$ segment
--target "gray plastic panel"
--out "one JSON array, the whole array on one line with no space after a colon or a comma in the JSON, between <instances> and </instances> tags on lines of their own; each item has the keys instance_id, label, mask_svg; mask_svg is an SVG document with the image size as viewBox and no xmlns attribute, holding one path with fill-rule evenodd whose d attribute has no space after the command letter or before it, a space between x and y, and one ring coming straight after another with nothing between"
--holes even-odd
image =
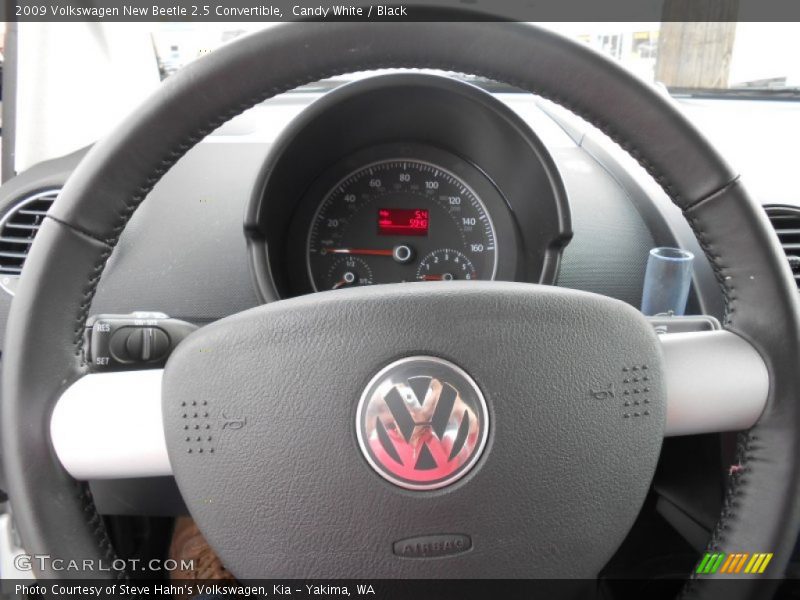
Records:
<instances>
[{"instance_id":1,"label":"gray plastic panel","mask_svg":"<svg viewBox=\"0 0 800 600\"><path fill-rule=\"evenodd\" d=\"M557 282L559 286L593 292L622 300L636 307L640 305L642 287L648 252L654 245L653 237L641 216L615 180L592 158L581 148L555 149L553 156L562 175L570 201L574 236L562 255L561 268Z\"/></svg>"},{"instance_id":2,"label":"gray plastic panel","mask_svg":"<svg viewBox=\"0 0 800 600\"><path fill-rule=\"evenodd\" d=\"M137 310L156 310L189 322L202 323L244 310L258 304L251 280L242 226L244 206L268 148L260 144L200 144L187 154L160 182L132 218L110 260L93 303L91 313L124 313Z\"/></svg>"}]
</instances>

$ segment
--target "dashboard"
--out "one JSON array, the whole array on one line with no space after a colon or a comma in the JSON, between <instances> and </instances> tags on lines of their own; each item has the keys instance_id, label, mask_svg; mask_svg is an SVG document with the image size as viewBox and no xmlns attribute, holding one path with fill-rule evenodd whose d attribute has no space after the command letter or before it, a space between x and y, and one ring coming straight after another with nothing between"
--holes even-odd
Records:
<instances>
[{"instance_id":1,"label":"dashboard","mask_svg":"<svg viewBox=\"0 0 800 600\"><path fill-rule=\"evenodd\" d=\"M503 89L489 91L448 76L403 72L369 77L327 91L285 94L252 108L207 136L168 172L134 214L108 264L92 303L91 314L156 310L198 326L273 300L353 285L452 278L509 280L558 285L607 295L638 306L648 250L656 245L684 245L701 257L690 230L660 190L646 187L647 177L606 150L602 137L586 129L579 119L535 97ZM64 157L43 162L9 180L0 189L0 217L11 223L26 201L42 191L58 191L85 153L85 149ZM711 268L699 261L691 307L713 315L722 310ZM13 295L0 289L0 315L6 315ZM0 317L0 344L6 320Z\"/></svg>"},{"instance_id":2,"label":"dashboard","mask_svg":"<svg viewBox=\"0 0 800 600\"><path fill-rule=\"evenodd\" d=\"M703 256L680 213L637 165L613 153L613 144L573 115L535 97L503 89L486 90L444 74L396 73L368 77L322 92L285 94L252 108L206 137L165 175L132 218L110 260L92 304L92 314L154 310L200 325L269 301L336 288L399 281L428 281L440 279L497 279L557 285L608 295L638 307L647 254L654 245L681 245ZM0 219L17 225L15 212L41 191L58 191L87 150L38 164L0 187ZM722 307L711 268L699 259L689 309L718 316ZM6 315L13 295L0 289L0 315ZM0 317L0 344L6 320Z\"/></svg>"},{"instance_id":3,"label":"dashboard","mask_svg":"<svg viewBox=\"0 0 800 600\"><path fill-rule=\"evenodd\" d=\"M286 94L254 107L207 136L166 174L134 215L111 258L92 305L92 314L155 310L201 325L269 301L335 287L391 281L424 281L425 276L505 279L552 284L611 296L638 307L648 249L658 245L680 245L697 255L690 310L720 317L723 309L715 279L683 217L637 163L599 132L571 113L536 97L500 88L481 89L448 76L395 73L318 91ZM782 133L800 124L799 103L678 98L681 107L741 169L762 204L788 210L800 224L800 200L785 181L791 138ZM0 186L0 226L11 241L0 249L13 255L13 267L0 274L0 351L14 284L40 215L20 213L43 211L87 151L83 150L35 165ZM453 180L472 193L462 197L461 210L443 204L446 194L421 189L429 184L451 190ZM384 254L360 255L321 251L324 240L335 241L335 249L378 250ZM351 208L335 185L349 179L360 209ZM326 219L337 220L341 210L358 216L332 230ZM382 167L379 188L370 187L369 168ZM742 135L762 143L740 144ZM382 228L379 211L390 211ZM740 119L736 132L725 124ZM440 176L428 177L431 164ZM10 238L27 234L19 243Z\"/></svg>"}]
</instances>

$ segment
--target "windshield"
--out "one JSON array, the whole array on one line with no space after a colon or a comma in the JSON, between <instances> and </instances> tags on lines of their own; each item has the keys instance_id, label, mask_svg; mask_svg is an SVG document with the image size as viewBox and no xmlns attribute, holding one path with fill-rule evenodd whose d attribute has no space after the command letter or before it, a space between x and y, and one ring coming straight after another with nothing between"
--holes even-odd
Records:
<instances>
[{"instance_id":1,"label":"windshield","mask_svg":"<svg viewBox=\"0 0 800 600\"><path fill-rule=\"evenodd\" d=\"M543 26L580 41L612 57L643 79L665 85L674 93L689 93L786 96L795 97L800 89L800 23L677 22L673 23L641 22L546 23ZM162 78L167 77L196 58L244 34L276 25L271 23L155 23L151 32Z\"/></svg>"}]
</instances>

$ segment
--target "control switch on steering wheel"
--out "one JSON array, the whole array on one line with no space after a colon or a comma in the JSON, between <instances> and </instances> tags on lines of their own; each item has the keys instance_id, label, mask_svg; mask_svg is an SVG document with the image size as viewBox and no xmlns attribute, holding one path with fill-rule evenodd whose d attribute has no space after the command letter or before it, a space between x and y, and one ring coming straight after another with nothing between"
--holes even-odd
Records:
<instances>
[{"instance_id":1,"label":"control switch on steering wheel","mask_svg":"<svg viewBox=\"0 0 800 600\"><path fill-rule=\"evenodd\" d=\"M162 367L169 355L179 342L198 327L190 323L170 318L165 313L137 311L126 315L103 314L90 317L87 321L85 332L86 361L96 370L120 370Z\"/></svg>"}]
</instances>

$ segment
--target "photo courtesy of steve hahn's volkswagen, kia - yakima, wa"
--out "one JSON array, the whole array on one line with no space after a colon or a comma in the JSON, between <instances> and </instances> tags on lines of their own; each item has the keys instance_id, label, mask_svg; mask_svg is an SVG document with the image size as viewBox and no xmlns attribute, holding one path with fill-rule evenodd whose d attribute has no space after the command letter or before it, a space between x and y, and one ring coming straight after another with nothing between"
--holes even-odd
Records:
<instances>
[{"instance_id":1,"label":"photo courtesy of steve hahn's volkswagen, kia - yakima, wa","mask_svg":"<svg viewBox=\"0 0 800 600\"><path fill-rule=\"evenodd\" d=\"M800 599L800 184L800 4L795 0L420 0L376 3L287 0L13 0L2 5L0 119L0 598L148 598L179 600L262 597L446 600Z\"/></svg>"}]
</instances>

